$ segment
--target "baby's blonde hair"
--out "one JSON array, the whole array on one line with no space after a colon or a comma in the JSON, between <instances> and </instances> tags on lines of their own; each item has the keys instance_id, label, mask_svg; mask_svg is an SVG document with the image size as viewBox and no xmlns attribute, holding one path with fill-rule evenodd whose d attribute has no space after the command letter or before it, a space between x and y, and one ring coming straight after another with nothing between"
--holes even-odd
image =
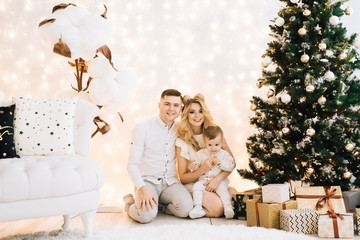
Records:
<instances>
[{"instance_id":1,"label":"baby's blonde hair","mask_svg":"<svg viewBox=\"0 0 360 240\"><path fill-rule=\"evenodd\" d=\"M198 151L198 150L202 149L199 146L198 142L195 140L194 135L193 129L192 129L188 119L188 115L190 111L190 108L191 104L195 103L199 104L202 110L202 114L204 115L204 121L201 127L201 134L205 128L216 125L214 121L210 111L205 103L205 99L203 95L199 93L192 98L191 98L187 95L186 94L183 98L183 103L184 105L183 110L181 114L181 118L177 128L178 136L181 139L192 146L194 150Z\"/></svg>"}]
</instances>

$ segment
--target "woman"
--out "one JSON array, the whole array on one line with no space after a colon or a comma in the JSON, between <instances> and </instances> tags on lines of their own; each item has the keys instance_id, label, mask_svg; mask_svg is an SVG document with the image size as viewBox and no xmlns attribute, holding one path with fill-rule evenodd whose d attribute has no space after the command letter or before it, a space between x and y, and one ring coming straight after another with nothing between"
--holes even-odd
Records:
<instances>
[{"instance_id":1,"label":"woman","mask_svg":"<svg viewBox=\"0 0 360 240\"><path fill-rule=\"evenodd\" d=\"M177 129L179 138L176 141L176 155L178 167L178 174L181 182L187 187L190 192L192 192L193 183L203 174L211 169L214 165L211 159L207 159L195 172L189 172L187 166L190 159L194 159L193 156L197 151L205 147L204 140L202 134L204 128L211 126L216 125L206 105L202 94L196 94L193 99L188 96L184 96L183 103L184 101L184 108L182 113L180 122ZM224 210L223 205L220 198L215 192L221 181L229 176L230 172L223 171L216 177L206 183L207 187L203 197L203 207L207 217L222 217ZM225 140L221 148L227 151L233 156ZM234 194L237 191L233 188L229 188L230 195Z\"/></svg>"}]
</instances>

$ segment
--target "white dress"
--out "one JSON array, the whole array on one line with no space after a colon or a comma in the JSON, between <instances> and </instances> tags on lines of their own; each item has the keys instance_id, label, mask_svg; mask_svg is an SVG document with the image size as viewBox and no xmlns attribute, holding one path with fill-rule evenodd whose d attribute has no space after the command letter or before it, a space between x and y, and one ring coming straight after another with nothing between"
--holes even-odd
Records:
<instances>
[{"instance_id":1,"label":"white dress","mask_svg":"<svg viewBox=\"0 0 360 240\"><path fill-rule=\"evenodd\" d=\"M175 144L176 146L181 148L180 155L180 156L184 158L188 161L195 158L197 151L193 149L193 147L189 144L187 143L183 140L179 138L177 138L175 142ZM202 134L198 134L200 135L194 135L195 140L196 140L199 145L200 149L205 148L205 144L204 139ZM185 186L189 191L191 194L192 192L193 187L195 180L194 182L186 184Z\"/></svg>"}]
</instances>

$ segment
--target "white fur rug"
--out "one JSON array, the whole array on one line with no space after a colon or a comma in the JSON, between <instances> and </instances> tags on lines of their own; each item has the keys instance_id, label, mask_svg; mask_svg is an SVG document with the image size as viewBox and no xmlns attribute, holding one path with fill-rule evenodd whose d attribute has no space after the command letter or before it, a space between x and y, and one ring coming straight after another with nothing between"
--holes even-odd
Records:
<instances>
[{"instance_id":1,"label":"white fur rug","mask_svg":"<svg viewBox=\"0 0 360 240\"><path fill-rule=\"evenodd\" d=\"M93 238L95 240L117 240L121 239L126 240L175 240L199 240L204 239L209 240L213 239L220 240L224 239L229 240L245 240L264 239L285 240L316 239L310 236L292 233L274 229L269 229L254 227L247 227L243 225L221 225L217 226L206 224L182 224L180 225L161 225L159 226L143 225L136 227L126 227L106 229L94 229ZM4 240L58 240L76 240L83 239L84 231L79 229L64 232L60 231L56 231L48 233L43 232L25 235L18 235L2 239Z\"/></svg>"}]
</instances>

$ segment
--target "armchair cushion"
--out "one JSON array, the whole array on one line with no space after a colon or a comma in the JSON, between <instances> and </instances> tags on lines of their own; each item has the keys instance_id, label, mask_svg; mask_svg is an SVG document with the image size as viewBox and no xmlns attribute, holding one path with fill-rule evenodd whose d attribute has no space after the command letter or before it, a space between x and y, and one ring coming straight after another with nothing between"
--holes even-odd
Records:
<instances>
[{"instance_id":1,"label":"armchair cushion","mask_svg":"<svg viewBox=\"0 0 360 240\"><path fill-rule=\"evenodd\" d=\"M12 106L4 106L0 107L0 158L10 158L19 157L16 153L14 141L14 130L13 125L14 115L15 105L10 105Z\"/></svg>"},{"instance_id":2,"label":"armchair cushion","mask_svg":"<svg viewBox=\"0 0 360 240\"><path fill-rule=\"evenodd\" d=\"M14 133L16 149L17 153L21 156L42 155L75 155L74 140L74 129L75 119L76 99L67 98L61 99L41 99L19 98L13 98L16 105L14 124Z\"/></svg>"}]
</instances>

